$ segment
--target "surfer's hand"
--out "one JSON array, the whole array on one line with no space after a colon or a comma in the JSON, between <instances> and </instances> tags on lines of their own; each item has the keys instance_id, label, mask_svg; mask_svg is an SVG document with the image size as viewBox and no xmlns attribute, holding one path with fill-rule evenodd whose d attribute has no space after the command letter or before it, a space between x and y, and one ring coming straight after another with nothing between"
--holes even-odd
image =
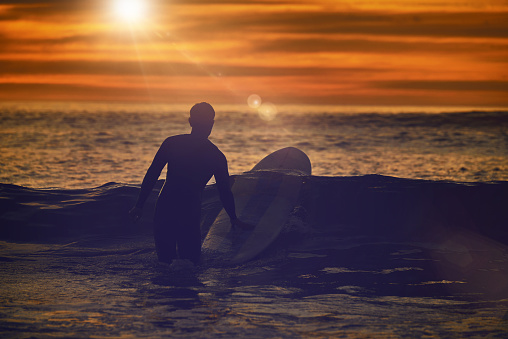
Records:
<instances>
[{"instance_id":1,"label":"surfer's hand","mask_svg":"<svg viewBox=\"0 0 508 339\"><path fill-rule=\"evenodd\" d=\"M244 222L239 219L231 219L231 223L233 227L234 228L238 227L239 228L246 230L254 229L255 226L248 223Z\"/></svg>"},{"instance_id":2,"label":"surfer's hand","mask_svg":"<svg viewBox=\"0 0 508 339\"><path fill-rule=\"evenodd\" d=\"M142 208L135 206L129 211L129 215L134 222L136 222L141 218L143 210L142 209Z\"/></svg>"}]
</instances>

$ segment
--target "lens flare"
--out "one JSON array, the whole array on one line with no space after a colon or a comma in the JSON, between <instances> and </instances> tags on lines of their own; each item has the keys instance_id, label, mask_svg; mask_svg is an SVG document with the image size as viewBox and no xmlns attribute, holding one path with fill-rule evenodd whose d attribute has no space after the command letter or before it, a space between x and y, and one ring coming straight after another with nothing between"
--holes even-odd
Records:
<instances>
[{"instance_id":1,"label":"lens flare","mask_svg":"<svg viewBox=\"0 0 508 339\"><path fill-rule=\"evenodd\" d=\"M262 120L269 121L274 120L277 115L278 111L276 107L273 103L268 102L264 102L258 109L258 113Z\"/></svg>"},{"instance_id":2,"label":"lens flare","mask_svg":"<svg viewBox=\"0 0 508 339\"><path fill-rule=\"evenodd\" d=\"M248 97L247 102L249 107L255 109L259 108L261 105L261 103L262 101L260 96L256 94L253 94Z\"/></svg>"}]
</instances>

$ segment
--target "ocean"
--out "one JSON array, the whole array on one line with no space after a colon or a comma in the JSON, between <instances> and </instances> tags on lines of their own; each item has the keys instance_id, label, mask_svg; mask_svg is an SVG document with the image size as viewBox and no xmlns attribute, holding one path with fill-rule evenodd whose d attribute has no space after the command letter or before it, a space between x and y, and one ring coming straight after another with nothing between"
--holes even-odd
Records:
<instances>
[{"instance_id":1,"label":"ocean","mask_svg":"<svg viewBox=\"0 0 508 339\"><path fill-rule=\"evenodd\" d=\"M378 174L398 177L433 180L476 181L508 180L508 110L493 109L480 111L468 108L380 107L278 106L274 120L266 121L254 110L245 105L233 106L216 106L217 113L215 126L210 138L227 156L231 174L240 174L250 169L264 156L282 147L295 146L307 153L313 163L313 174L320 176L352 176L368 174ZM188 133L188 106L79 104L5 103L0 106L0 182L40 188L45 187L74 188L95 187L108 182L139 183L162 141L170 135Z\"/></svg>"},{"instance_id":2,"label":"ocean","mask_svg":"<svg viewBox=\"0 0 508 339\"><path fill-rule=\"evenodd\" d=\"M158 147L167 136L190 132L187 121L189 106L79 103L0 103L0 335L5 338L104 337L285 338L508 337L508 109L458 107L376 107L274 106L269 114L241 105L216 105L216 123L210 139L225 153L233 179L244 176L261 158L278 149L292 145L307 153L312 163L312 176L305 177L298 201L277 240L255 259L240 265L205 265L198 267L167 268L157 263L153 242L151 218L161 179L146 204L144 217L136 225L126 216L136 199L142 179ZM222 207L212 179L203 195L201 229L203 239Z\"/></svg>"}]
</instances>

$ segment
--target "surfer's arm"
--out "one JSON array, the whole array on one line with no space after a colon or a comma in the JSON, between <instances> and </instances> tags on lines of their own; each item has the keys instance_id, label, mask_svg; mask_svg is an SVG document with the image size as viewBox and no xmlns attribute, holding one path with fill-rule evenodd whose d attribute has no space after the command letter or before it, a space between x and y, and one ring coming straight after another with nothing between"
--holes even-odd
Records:
<instances>
[{"instance_id":1,"label":"surfer's arm","mask_svg":"<svg viewBox=\"0 0 508 339\"><path fill-rule=\"evenodd\" d=\"M245 229L251 229L255 227L250 224L246 223L239 219L238 219L236 214L234 196L231 190L229 179L229 174L227 165L227 161L224 157L222 165L214 174L217 185L219 191L219 195L224 208L228 214L230 218L231 224L234 227L239 227Z\"/></svg>"},{"instance_id":2,"label":"surfer's arm","mask_svg":"<svg viewBox=\"0 0 508 339\"><path fill-rule=\"evenodd\" d=\"M159 177L162 170L167 162L165 154L168 152L166 150L167 146L166 142L164 142L159 149L146 173L142 183L140 192L136 204L134 208L142 209L148 197Z\"/></svg>"},{"instance_id":3,"label":"surfer's arm","mask_svg":"<svg viewBox=\"0 0 508 339\"><path fill-rule=\"evenodd\" d=\"M219 179L220 176L216 176L217 187L218 187L220 199L222 203L224 208L228 214L232 222L238 219L237 218L235 207L234 197L231 191L229 184L229 175L226 176L228 177Z\"/></svg>"},{"instance_id":4,"label":"surfer's arm","mask_svg":"<svg viewBox=\"0 0 508 339\"><path fill-rule=\"evenodd\" d=\"M239 227L243 229L253 229L254 227L253 225L246 223L241 220L237 218L235 207L234 196L230 188L229 181L229 175L226 170L226 174L224 177L216 176L216 180L219 191L219 195L224 207L230 218L231 225L234 227Z\"/></svg>"},{"instance_id":5,"label":"surfer's arm","mask_svg":"<svg viewBox=\"0 0 508 339\"><path fill-rule=\"evenodd\" d=\"M228 167L227 166L227 161L224 156L219 167L215 172L214 175L219 192L219 196L224 208L229 216L233 224L237 219L235 207L234 197L230 187Z\"/></svg>"}]
</instances>

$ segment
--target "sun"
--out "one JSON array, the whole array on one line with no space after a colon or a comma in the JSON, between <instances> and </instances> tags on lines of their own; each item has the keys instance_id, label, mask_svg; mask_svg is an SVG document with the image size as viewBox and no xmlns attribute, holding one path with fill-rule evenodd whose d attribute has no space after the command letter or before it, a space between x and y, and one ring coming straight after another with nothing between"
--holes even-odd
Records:
<instances>
[{"instance_id":1,"label":"sun","mask_svg":"<svg viewBox=\"0 0 508 339\"><path fill-rule=\"evenodd\" d=\"M130 22L134 22L143 19L146 14L146 1L140 0L115 0L113 3L113 11L117 17L124 21Z\"/></svg>"}]
</instances>

